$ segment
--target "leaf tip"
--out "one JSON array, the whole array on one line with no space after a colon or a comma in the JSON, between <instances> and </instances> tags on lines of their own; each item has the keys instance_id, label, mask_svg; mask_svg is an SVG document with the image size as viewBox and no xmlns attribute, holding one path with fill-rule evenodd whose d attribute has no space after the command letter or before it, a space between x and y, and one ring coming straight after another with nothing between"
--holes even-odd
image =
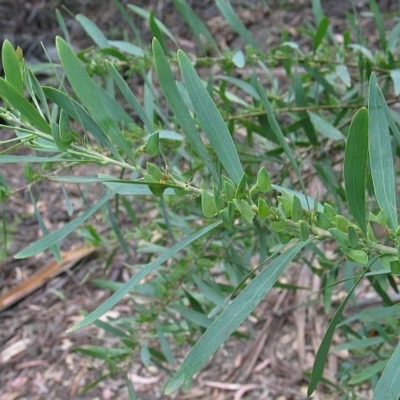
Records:
<instances>
[{"instance_id":1,"label":"leaf tip","mask_svg":"<svg viewBox=\"0 0 400 400\"><path fill-rule=\"evenodd\" d=\"M185 381L185 378L183 374L178 374L180 375L175 375L172 379L167 385L165 389L165 393L166 395L170 395L181 387Z\"/></svg>"}]
</instances>

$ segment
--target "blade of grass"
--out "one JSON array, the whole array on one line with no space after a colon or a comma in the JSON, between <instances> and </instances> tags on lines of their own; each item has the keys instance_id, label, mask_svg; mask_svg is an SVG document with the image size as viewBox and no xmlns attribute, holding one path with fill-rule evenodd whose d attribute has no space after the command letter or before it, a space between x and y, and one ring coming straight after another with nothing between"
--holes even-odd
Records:
<instances>
[{"instance_id":1,"label":"blade of grass","mask_svg":"<svg viewBox=\"0 0 400 400\"><path fill-rule=\"evenodd\" d=\"M385 110L380 100L380 91L376 76L373 72L370 79L368 111L369 109L369 158L373 184L377 201L381 209L385 212L388 219L388 225L392 230L396 230L398 226L397 216L396 199L395 179L391 141L388 123L386 116Z\"/></svg>"},{"instance_id":2,"label":"blade of grass","mask_svg":"<svg viewBox=\"0 0 400 400\"><path fill-rule=\"evenodd\" d=\"M361 108L355 115L352 121L346 143L344 163L344 176L346 197L348 206L353 216L364 234L367 235L366 216L366 201L365 197L366 183L366 171L368 155L368 112L366 108Z\"/></svg>"},{"instance_id":3,"label":"blade of grass","mask_svg":"<svg viewBox=\"0 0 400 400\"><path fill-rule=\"evenodd\" d=\"M198 239L204 236L213 230L221 224L221 220L216 222L201 229L195 232L179 242L167 251L163 253L154 260L141 269L138 273L131 278L125 283L110 297L82 320L70 328L69 328L67 332L72 332L88 325L92 323L98 319L109 310L113 307L137 284L159 266Z\"/></svg>"},{"instance_id":4,"label":"blade of grass","mask_svg":"<svg viewBox=\"0 0 400 400\"><path fill-rule=\"evenodd\" d=\"M196 372L200 370L211 356L248 316L273 286L281 274L307 242L302 242L295 245L272 261L264 270L259 273L219 316L215 319L207 330L193 347L175 374L167 385L164 393L169 394L175 391L193 376Z\"/></svg>"},{"instance_id":5,"label":"blade of grass","mask_svg":"<svg viewBox=\"0 0 400 400\"><path fill-rule=\"evenodd\" d=\"M155 66L159 82L170 107L187 138L190 145L200 158L201 158L216 182L220 182L220 177L213 162L210 157L191 116L175 82L174 77L166 57L160 45L156 39L154 39L152 44Z\"/></svg>"},{"instance_id":6,"label":"blade of grass","mask_svg":"<svg viewBox=\"0 0 400 400\"><path fill-rule=\"evenodd\" d=\"M208 138L213 149L222 165L235 184L238 184L243 174L243 170L233 141L230 133L227 127L211 97L196 72L192 64L184 52L180 50L177 52L179 65L190 98L201 127Z\"/></svg>"}]
</instances>

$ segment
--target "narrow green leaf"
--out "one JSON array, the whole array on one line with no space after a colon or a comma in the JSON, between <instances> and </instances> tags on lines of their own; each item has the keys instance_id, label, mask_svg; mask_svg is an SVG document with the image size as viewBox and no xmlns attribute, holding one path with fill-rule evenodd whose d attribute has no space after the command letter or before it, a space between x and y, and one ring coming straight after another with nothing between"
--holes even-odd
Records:
<instances>
[{"instance_id":1,"label":"narrow green leaf","mask_svg":"<svg viewBox=\"0 0 400 400\"><path fill-rule=\"evenodd\" d=\"M393 82L394 88L394 92L395 96L398 96L400 93L400 69L394 69L390 70L390 76Z\"/></svg>"},{"instance_id":2,"label":"narrow green leaf","mask_svg":"<svg viewBox=\"0 0 400 400\"><path fill-rule=\"evenodd\" d=\"M52 119L51 113L43 91L43 88L38 80L31 70L26 67L26 64L24 67L26 73L24 79L25 85L35 105L37 110L41 110L42 114L44 112L46 116L48 121L51 121Z\"/></svg>"},{"instance_id":3,"label":"narrow green leaf","mask_svg":"<svg viewBox=\"0 0 400 400\"><path fill-rule=\"evenodd\" d=\"M8 102L14 109L19 111L23 119L27 120L31 124L45 133L50 134L51 130L50 126L42 116L28 100L24 97L12 86L6 81L2 78L0 78L0 95L4 101Z\"/></svg>"},{"instance_id":4,"label":"narrow green leaf","mask_svg":"<svg viewBox=\"0 0 400 400\"><path fill-rule=\"evenodd\" d=\"M107 39L103 33L97 26L96 24L82 14L77 14L75 18L79 23L88 35L94 42L99 48L103 48L110 47L110 45Z\"/></svg>"},{"instance_id":5,"label":"narrow green leaf","mask_svg":"<svg viewBox=\"0 0 400 400\"><path fill-rule=\"evenodd\" d=\"M124 53L134 56L139 57L144 57L146 53L145 53L143 49L131 43L125 41L117 40L109 40L109 44L114 48L119 50Z\"/></svg>"},{"instance_id":6,"label":"narrow green leaf","mask_svg":"<svg viewBox=\"0 0 400 400\"><path fill-rule=\"evenodd\" d=\"M368 110L369 108L369 158L376 199L381 209L385 211L388 219L388 225L394 231L398 228L396 198L395 179L391 141L388 123L384 108L380 100L380 91L376 75L372 72L370 80Z\"/></svg>"},{"instance_id":7,"label":"narrow green leaf","mask_svg":"<svg viewBox=\"0 0 400 400\"><path fill-rule=\"evenodd\" d=\"M386 31L383 17L378 5L376 1L374 0L369 0L369 5L375 20L378 29L379 35L380 47L382 51L386 51L387 47Z\"/></svg>"},{"instance_id":8,"label":"narrow green leaf","mask_svg":"<svg viewBox=\"0 0 400 400\"><path fill-rule=\"evenodd\" d=\"M270 103L268 99L262 86L260 81L258 81L258 87L261 99L265 109L273 132L279 143L289 159L291 164L294 169L299 180L304 197L306 204L306 208L310 211L310 204L308 196L306 195L306 191L304 183L299 168L291 150L287 143L282 131L275 117ZM279 188L276 185L275 188ZM281 191L281 188L277 189Z\"/></svg>"},{"instance_id":9,"label":"narrow green leaf","mask_svg":"<svg viewBox=\"0 0 400 400\"><path fill-rule=\"evenodd\" d=\"M308 242L302 242L295 245L272 261L264 270L259 273L219 316L215 319L207 330L193 347L167 386L165 392L169 394L175 391L201 369L207 361L218 349L223 343L237 328L248 316L273 286L281 274L286 268L297 254Z\"/></svg>"},{"instance_id":10,"label":"narrow green leaf","mask_svg":"<svg viewBox=\"0 0 400 400\"><path fill-rule=\"evenodd\" d=\"M44 87L43 90L47 98L53 101L73 119L77 122L98 141L98 143L106 147L119 161L123 161L123 159L119 153L115 148L103 130L87 111L77 102L65 93L61 92L60 90L48 87Z\"/></svg>"},{"instance_id":11,"label":"narrow green leaf","mask_svg":"<svg viewBox=\"0 0 400 400\"><path fill-rule=\"evenodd\" d=\"M67 332L72 332L88 325L92 323L98 319L113 307L143 279L151 273L155 269L166 261L198 239L204 236L213 230L221 224L221 220L216 222L195 232L179 242L163 253L154 260L141 269L138 273L131 278L125 283L110 297L82 320L70 328L69 328Z\"/></svg>"},{"instance_id":12,"label":"narrow green leaf","mask_svg":"<svg viewBox=\"0 0 400 400\"><path fill-rule=\"evenodd\" d=\"M193 11L191 7L187 3L185 0L174 0L174 5L176 9L181 15L184 20L189 26L196 37L200 44L202 44L201 35L206 39L207 46L212 46L219 53L218 46L213 37L206 26Z\"/></svg>"},{"instance_id":13,"label":"narrow green leaf","mask_svg":"<svg viewBox=\"0 0 400 400\"><path fill-rule=\"evenodd\" d=\"M178 60L183 78L190 98L200 124L210 142L210 143L218 158L228 174L237 185L243 173L243 171L235 146L229 131L210 95L203 85L192 64L184 52L180 50L178 52Z\"/></svg>"},{"instance_id":14,"label":"narrow green leaf","mask_svg":"<svg viewBox=\"0 0 400 400\"><path fill-rule=\"evenodd\" d=\"M16 155L1 155L0 158L0 164L19 163L24 163L28 164L33 163L47 163L56 162L71 161L70 159L66 158L62 158L62 157L58 155L53 157L45 157L21 155L22 156Z\"/></svg>"},{"instance_id":15,"label":"narrow green leaf","mask_svg":"<svg viewBox=\"0 0 400 400\"><path fill-rule=\"evenodd\" d=\"M388 36L388 41L387 50L394 55L396 50L397 50L398 42L400 35L400 22L398 22L393 28L390 32Z\"/></svg>"},{"instance_id":16,"label":"narrow green leaf","mask_svg":"<svg viewBox=\"0 0 400 400\"><path fill-rule=\"evenodd\" d=\"M379 361L372 365L364 369L360 372L353 375L352 376L348 382L349 385L354 385L359 384L368 380L383 370L384 368L387 364L387 360L381 360L383 361Z\"/></svg>"},{"instance_id":17,"label":"narrow green leaf","mask_svg":"<svg viewBox=\"0 0 400 400\"><path fill-rule=\"evenodd\" d=\"M62 15L58 8L55 11L57 21L61 31L64 36L65 40L70 44L71 42L70 37L67 26L66 25L65 20Z\"/></svg>"},{"instance_id":18,"label":"narrow green leaf","mask_svg":"<svg viewBox=\"0 0 400 400\"><path fill-rule=\"evenodd\" d=\"M296 101L296 105L299 107L306 108L308 105L308 100L304 90L303 84L300 77L297 72L293 74L293 80L292 87L295 97ZM300 122L302 126L303 130L310 141L314 145L318 144L318 139L315 131L314 126L311 121L308 113L304 110L299 112Z\"/></svg>"},{"instance_id":19,"label":"narrow green leaf","mask_svg":"<svg viewBox=\"0 0 400 400\"><path fill-rule=\"evenodd\" d=\"M343 64L336 66L336 74L339 79L348 87L351 87L351 77L347 66Z\"/></svg>"},{"instance_id":20,"label":"narrow green leaf","mask_svg":"<svg viewBox=\"0 0 400 400\"><path fill-rule=\"evenodd\" d=\"M109 192L102 198L96 203L83 212L79 217L72 221L68 223L60 229L38 240L30 245L26 248L16 254L14 257L18 259L27 258L45 250L55 245L68 235L74 231L85 221L91 216L116 194L114 192Z\"/></svg>"},{"instance_id":21,"label":"narrow green leaf","mask_svg":"<svg viewBox=\"0 0 400 400\"><path fill-rule=\"evenodd\" d=\"M22 52L20 48L18 53L9 40L5 40L2 47L1 60L3 68L5 75L5 80L21 95L23 95L23 83L21 69Z\"/></svg>"},{"instance_id":22,"label":"narrow green leaf","mask_svg":"<svg viewBox=\"0 0 400 400\"><path fill-rule=\"evenodd\" d=\"M336 140L340 140L344 139L344 138L343 134L328 121L317 114L312 112L308 111L308 115L311 121L311 122L315 129L317 131L327 138L330 139Z\"/></svg>"},{"instance_id":23,"label":"narrow green leaf","mask_svg":"<svg viewBox=\"0 0 400 400\"><path fill-rule=\"evenodd\" d=\"M325 16L323 16L320 21L319 21L317 30L314 36L313 45L313 52L315 53L318 48L320 45L328 30L329 24L329 19Z\"/></svg>"},{"instance_id":24,"label":"narrow green leaf","mask_svg":"<svg viewBox=\"0 0 400 400\"><path fill-rule=\"evenodd\" d=\"M398 400L400 395L400 367L399 369L400 361L400 344L398 344L395 350L391 356L376 386L374 391L373 400L379 400L383 399L388 400Z\"/></svg>"},{"instance_id":25,"label":"narrow green leaf","mask_svg":"<svg viewBox=\"0 0 400 400\"><path fill-rule=\"evenodd\" d=\"M251 84L242 79L237 78L229 76L221 75L222 76L218 75L215 77L218 78L222 80L230 83L236 86L248 94L254 99L256 100L260 100L260 97L257 88L255 87Z\"/></svg>"},{"instance_id":26,"label":"narrow green leaf","mask_svg":"<svg viewBox=\"0 0 400 400\"><path fill-rule=\"evenodd\" d=\"M345 298L336 311L331 321L323 339L315 357L314 363L311 375L311 379L310 384L307 391L307 396L311 396L311 395L322 378L325 365L328 355L333 336L337 325L341 319L343 311L346 305L352 294L367 271L372 264L376 260L376 256L375 258L371 259L369 264L350 290Z\"/></svg>"},{"instance_id":27,"label":"narrow green leaf","mask_svg":"<svg viewBox=\"0 0 400 400\"><path fill-rule=\"evenodd\" d=\"M394 305L389 307L381 307L367 310L361 313L359 317L359 320L365 323L373 322L381 320L385 318L392 317L397 318L400 313L400 303L398 303Z\"/></svg>"},{"instance_id":28,"label":"narrow green leaf","mask_svg":"<svg viewBox=\"0 0 400 400\"><path fill-rule=\"evenodd\" d=\"M151 13L147 11L140 7L130 4L126 6L135 13L149 22ZM176 40L170 31L159 19L155 18L154 18L160 31L171 39L176 46L178 46L178 44Z\"/></svg>"},{"instance_id":29,"label":"narrow green leaf","mask_svg":"<svg viewBox=\"0 0 400 400\"><path fill-rule=\"evenodd\" d=\"M136 96L133 93L126 82L116 69L113 64L106 60L107 67L113 79L117 85L120 90L122 94L145 125L147 129L150 133L154 131L154 126L151 120L147 116L144 110Z\"/></svg>"},{"instance_id":30,"label":"narrow green leaf","mask_svg":"<svg viewBox=\"0 0 400 400\"><path fill-rule=\"evenodd\" d=\"M175 79L161 46L155 38L152 44L155 66L159 82L170 107L187 138L190 145L193 149L203 161L206 166L211 173L216 182L220 182L220 177L202 140L191 116L175 82Z\"/></svg>"},{"instance_id":31,"label":"narrow green leaf","mask_svg":"<svg viewBox=\"0 0 400 400\"><path fill-rule=\"evenodd\" d=\"M352 214L363 233L367 236L366 213L366 201L365 197L366 183L366 172L368 153L368 112L366 108L361 108L355 115L352 121L346 143L344 163L344 180L347 203Z\"/></svg>"},{"instance_id":32,"label":"narrow green leaf","mask_svg":"<svg viewBox=\"0 0 400 400\"><path fill-rule=\"evenodd\" d=\"M57 36L56 43L57 49L61 62L67 77L74 91L82 103L100 126L120 148L132 161L134 158L131 149L118 127L118 122L128 124L135 124L131 118L113 98L103 89L92 80L68 44L61 38Z\"/></svg>"},{"instance_id":33,"label":"narrow green leaf","mask_svg":"<svg viewBox=\"0 0 400 400\"><path fill-rule=\"evenodd\" d=\"M216 4L219 9L226 20L233 30L237 33L249 44L254 48L259 49L259 47L257 43L250 32L244 25L240 19L236 14L229 0L216 0Z\"/></svg>"},{"instance_id":34,"label":"narrow green leaf","mask_svg":"<svg viewBox=\"0 0 400 400\"><path fill-rule=\"evenodd\" d=\"M167 47L161 30L156 22L157 20L155 16L154 10L153 9L150 13L149 20L149 24L151 32L153 36L160 44L165 54L167 51Z\"/></svg>"}]
</instances>

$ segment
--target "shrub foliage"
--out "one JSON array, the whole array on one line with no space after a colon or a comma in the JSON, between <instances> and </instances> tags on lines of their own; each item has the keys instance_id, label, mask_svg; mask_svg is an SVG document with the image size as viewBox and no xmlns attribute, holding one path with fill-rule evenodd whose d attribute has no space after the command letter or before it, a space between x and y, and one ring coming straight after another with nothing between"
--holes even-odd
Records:
<instances>
[{"instance_id":1,"label":"shrub foliage","mask_svg":"<svg viewBox=\"0 0 400 400\"><path fill-rule=\"evenodd\" d=\"M386 33L376 1L369 1L380 39L376 52L365 47L366 39L360 35L355 16L349 16L350 28L338 39L317 1L313 1L315 23L304 27L310 46L300 46L283 33L281 44L265 53L236 15L228 0L216 0L216 5L231 28L247 43L242 50L221 50L208 29L184 0L175 0L175 5L197 42L197 55L182 52L170 30L153 14L130 4L123 12L126 20L134 13L147 20L154 37L150 47L137 37L133 42L109 40L93 22L81 15L75 17L95 44L93 48L74 52L62 16L58 15L64 38L55 38L59 61L41 66L51 72L45 82L39 80L25 62L21 49L5 41L2 47L3 76L0 82L2 128L11 129L16 135L1 142L0 164L23 163L29 188L45 179L82 185L103 184L103 195L58 231L48 232L14 256L22 259L49 249L57 256L59 242L79 228L85 239L97 245L104 240L129 254L128 239L141 239L141 251L149 255L147 264L132 266L132 277L125 282L98 281L97 285L113 290L113 295L69 329L73 331L93 323L121 340L118 350L92 346L79 351L107 360L111 368L121 367L135 348L141 349L142 362L153 362L174 368L175 361L169 343L191 342L192 348L165 388L168 394L178 389L194 375L249 316L296 258L300 263L302 255L314 251L319 263L309 267L321 277L321 300L328 312L332 302L332 285L346 290L346 296L336 309L316 356L309 380L309 396L321 380L334 332L340 322L349 349L361 351L373 365L364 369L355 364L337 379L345 388L368 381L374 389L374 399L398 399L400 392L398 330L399 308L390 294L397 292L400 247L396 187L400 133L400 115L394 106L400 89L398 41L400 22ZM381 306L343 318L343 310L360 282L370 286L382 300ZM98 320L124 297L134 293L156 299L147 308L132 300L138 312L130 320ZM109 237L103 238L87 221L102 208L108 210ZM11 201L14 189L7 184L7 177L0 174L1 201ZM98 164L97 176L83 176L78 173L80 164ZM312 179L321 181L321 193L309 193ZM32 150L29 155L20 156L13 151L22 145ZM327 242L336 243L334 256L323 251ZM152 209L156 217L142 224L141 220ZM366 332L379 331L379 339L371 341ZM134 328L144 323L147 330L139 335ZM117 218L123 214L128 221L121 227ZM278 80L273 72L278 68L285 77ZM160 234L155 244L151 241L152 231ZM199 340L190 342L197 331ZM3 238L9 234L3 224Z\"/></svg>"}]
</instances>

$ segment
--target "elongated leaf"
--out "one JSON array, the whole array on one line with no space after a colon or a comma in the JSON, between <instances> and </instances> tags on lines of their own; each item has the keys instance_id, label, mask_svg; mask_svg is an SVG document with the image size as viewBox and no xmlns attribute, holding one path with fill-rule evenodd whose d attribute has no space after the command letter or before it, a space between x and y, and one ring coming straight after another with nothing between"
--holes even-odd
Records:
<instances>
[{"instance_id":1,"label":"elongated leaf","mask_svg":"<svg viewBox=\"0 0 400 400\"><path fill-rule=\"evenodd\" d=\"M251 281L248 285L214 321L207 330L193 347L167 386L165 392L169 394L175 391L201 369L207 361L214 353L248 316L273 286L281 274L301 249L305 246L307 242L302 242L295 245L272 261L258 276Z\"/></svg>"},{"instance_id":2,"label":"elongated leaf","mask_svg":"<svg viewBox=\"0 0 400 400\"><path fill-rule=\"evenodd\" d=\"M365 381L371 378L382 370L383 370L387 363L387 360L382 360L362 370L361 372L354 374L348 382L349 385L355 385Z\"/></svg>"},{"instance_id":3,"label":"elongated leaf","mask_svg":"<svg viewBox=\"0 0 400 400\"><path fill-rule=\"evenodd\" d=\"M176 9L181 15L182 17L189 26L196 37L200 44L202 43L200 35L203 35L206 40L208 46L212 46L218 53L219 51L218 46L213 37L206 26L193 11L191 7L187 4L186 0L174 0L174 5Z\"/></svg>"},{"instance_id":4,"label":"elongated leaf","mask_svg":"<svg viewBox=\"0 0 400 400\"><path fill-rule=\"evenodd\" d=\"M318 25L317 31L315 34L313 42L313 52L315 53L316 51L320 45L328 30L329 24L329 19L325 16L323 16L319 22Z\"/></svg>"},{"instance_id":5,"label":"elongated leaf","mask_svg":"<svg viewBox=\"0 0 400 400\"><path fill-rule=\"evenodd\" d=\"M399 369L400 361L400 344L398 344L395 350L389 360L376 386L374 391L373 400L379 400L383 399L388 400L398 400L400 396L400 367Z\"/></svg>"},{"instance_id":6,"label":"elongated leaf","mask_svg":"<svg viewBox=\"0 0 400 400\"><path fill-rule=\"evenodd\" d=\"M130 4L126 6L135 13L148 21L150 20L151 13L147 11L140 7ZM154 19L157 24L159 30L173 41L176 46L178 46L178 44L176 40L171 32L159 19L155 18Z\"/></svg>"},{"instance_id":7,"label":"elongated leaf","mask_svg":"<svg viewBox=\"0 0 400 400\"><path fill-rule=\"evenodd\" d=\"M385 114L385 110L380 100L380 91L375 73L371 74L369 92L369 102L368 106L369 112L369 155L372 178L377 201L381 209L385 212L388 219L388 225L392 230L396 230L398 226L397 215L395 181L392 150L388 122Z\"/></svg>"},{"instance_id":8,"label":"elongated leaf","mask_svg":"<svg viewBox=\"0 0 400 400\"><path fill-rule=\"evenodd\" d=\"M155 66L159 82L170 107L187 138L190 145L197 154L203 161L205 165L208 169L216 182L220 182L220 177L209 155L205 146L200 137L193 120L181 95L175 82L175 79L161 46L155 38L152 44Z\"/></svg>"},{"instance_id":9,"label":"elongated leaf","mask_svg":"<svg viewBox=\"0 0 400 400\"><path fill-rule=\"evenodd\" d=\"M110 45L107 39L103 33L97 26L95 23L83 15L82 14L78 14L75 18L98 47L101 48L110 47Z\"/></svg>"},{"instance_id":10,"label":"elongated leaf","mask_svg":"<svg viewBox=\"0 0 400 400\"><path fill-rule=\"evenodd\" d=\"M219 78L232 84L235 85L256 100L260 100L260 97L257 88L255 87L251 84L241 79L229 76L216 76L216 78Z\"/></svg>"},{"instance_id":11,"label":"elongated leaf","mask_svg":"<svg viewBox=\"0 0 400 400\"><path fill-rule=\"evenodd\" d=\"M113 192L109 192L102 198L96 203L90 207L77 218L74 220L68 223L60 229L45 236L30 245L26 248L16 254L15 258L19 259L26 258L32 256L49 248L55 245L68 235L74 231L85 221L91 216L116 194Z\"/></svg>"},{"instance_id":12,"label":"elongated leaf","mask_svg":"<svg viewBox=\"0 0 400 400\"><path fill-rule=\"evenodd\" d=\"M315 129L317 131L327 138L335 140L340 140L344 139L344 138L343 134L328 121L322 117L317 114L309 111L307 112L311 122Z\"/></svg>"},{"instance_id":13,"label":"elongated leaf","mask_svg":"<svg viewBox=\"0 0 400 400\"><path fill-rule=\"evenodd\" d=\"M118 127L117 122L123 122L127 124L134 124L134 122L129 116L104 89L100 88L90 77L68 44L62 38L57 37L56 41L57 49L61 62L67 77L74 91L82 103L100 126L115 142L125 153L133 161L134 157L127 142Z\"/></svg>"},{"instance_id":14,"label":"elongated leaf","mask_svg":"<svg viewBox=\"0 0 400 400\"><path fill-rule=\"evenodd\" d=\"M43 88L38 80L31 70L29 70L26 65L23 67L25 71L25 75L24 79L25 85L35 105L37 110L42 110L47 118L48 121L52 121L52 117L50 111L49 106L44 95Z\"/></svg>"},{"instance_id":15,"label":"elongated leaf","mask_svg":"<svg viewBox=\"0 0 400 400\"><path fill-rule=\"evenodd\" d=\"M276 119L269 101L262 86L260 81L258 81L258 87L261 99L265 109L273 132L276 138L289 159L291 164L295 171L301 185L301 188L306 200L308 210L310 210L308 199L306 192L305 186L297 163L290 148L287 143L282 131Z\"/></svg>"},{"instance_id":16,"label":"elongated leaf","mask_svg":"<svg viewBox=\"0 0 400 400\"><path fill-rule=\"evenodd\" d=\"M151 120L147 116L144 110L136 96L133 93L126 82L122 77L114 66L110 62L106 61L107 67L111 75L121 92L124 97L128 102L134 110L145 125L148 131L151 133L154 131L154 126Z\"/></svg>"},{"instance_id":17,"label":"elongated leaf","mask_svg":"<svg viewBox=\"0 0 400 400\"><path fill-rule=\"evenodd\" d=\"M183 78L190 98L200 124L210 142L213 149L222 165L235 184L237 185L243 173L243 171L235 146L229 131L217 108L208 92L203 85L192 64L184 52L180 50L178 52L178 60Z\"/></svg>"},{"instance_id":18,"label":"elongated leaf","mask_svg":"<svg viewBox=\"0 0 400 400\"><path fill-rule=\"evenodd\" d=\"M292 86L295 96L296 102L296 106L305 108L309 105L307 99L302 82L298 73L293 73L293 82ZM309 139L312 144L316 145L318 142L317 136L315 131L314 126L311 122L309 115L306 111L300 111L299 116L301 117L301 121L302 127L306 135Z\"/></svg>"},{"instance_id":19,"label":"elongated leaf","mask_svg":"<svg viewBox=\"0 0 400 400\"><path fill-rule=\"evenodd\" d=\"M395 96L398 96L400 93L400 70L398 69L394 69L390 71L390 76L393 82L394 88L394 92Z\"/></svg>"},{"instance_id":20,"label":"elongated leaf","mask_svg":"<svg viewBox=\"0 0 400 400\"><path fill-rule=\"evenodd\" d=\"M18 57L22 58L22 50L19 55L12 45L9 40L5 40L2 47L1 60L3 67L5 75L5 79L19 94L23 95L23 83L21 69L21 63Z\"/></svg>"},{"instance_id":21,"label":"elongated leaf","mask_svg":"<svg viewBox=\"0 0 400 400\"><path fill-rule=\"evenodd\" d=\"M366 216L366 202L365 198L366 182L366 170L368 154L368 112L366 108L361 108L356 114L352 121L347 139L345 152L344 165L344 178L347 203L352 214L364 234L367 235Z\"/></svg>"},{"instance_id":22,"label":"elongated leaf","mask_svg":"<svg viewBox=\"0 0 400 400\"><path fill-rule=\"evenodd\" d=\"M376 258L373 258L348 293L346 297L340 305L336 311L331 321L323 339L315 357L314 363L312 371L310 384L307 391L307 396L311 396L322 377L325 365L328 355L333 336L337 325L341 319L343 311L347 303L355 289Z\"/></svg>"},{"instance_id":23,"label":"elongated leaf","mask_svg":"<svg viewBox=\"0 0 400 400\"><path fill-rule=\"evenodd\" d=\"M34 106L30 103L12 86L6 81L2 78L0 78L0 95L4 101L8 102L14 109L19 111L23 119L24 119L42 131L49 134L52 132L50 126Z\"/></svg>"},{"instance_id":24,"label":"elongated leaf","mask_svg":"<svg viewBox=\"0 0 400 400\"><path fill-rule=\"evenodd\" d=\"M379 7L376 1L374 0L369 0L369 5L375 20L378 29L380 42L380 47L382 51L386 51L387 47L386 31L383 17Z\"/></svg>"},{"instance_id":25,"label":"elongated leaf","mask_svg":"<svg viewBox=\"0 0 400 400\"><path fill-rule=\"evenodd\" d=\"M103 130L87 111L78 103L68 95L56 89L48 87L44 87L43 90L47 98L51 99L55 103L73 119L81 125L88 132L90 132L97 141L108 149L118 161L123 161L123 159Z\"/></svg>"},{"instance_id":26,"label":"elongated leaf","mask_svg":"<svg viewBox=\"0 0 400 400\"><path fill-rule=\"evenodd\" d=\"M71 160L67 158L63 158L58 155L54 157L48 157L30 156L20 155L22 156L16 155L0 155L0 164L21 163L28 163L26 164L35 163L49 163L54 162L71 161Z\"/></svg>"},{"instance_id":27,"label":"elongated leaf","mask_svg":"<svg viewBox=\"0 0 400 400\"><path fill-rule=\"evenodd\" d=\"M359 319L363 322L373 322L381 320L385 318L398 316L400 313L400 303L398 303L394 305L389 307L381 307L367 310L361 313Z\"/></svg>"},{"instance_id":28,"label":"elongated leaf","mask_svg":"<svg viewBox=\"0 0 400 400\"><path fill-rule=\"evenodd\" d=\"M240 19L236 14L232 6L228 0L216 0L216 4L219 9L226 20L233 30L237 33L249 44L255 48L260 49L257 43L250 32L249 32Z\"/></svg>"},{"instance_id":29,"label":"elongated leaf","mask_svg":"<svg viewBox=\"0 0 400 400\"><path fill-rule=\"evenodd\" d=\"M190 235L189 236L173 246L144 267L135 275L125 283L110 297L82 320L67 330L69 333L88 325L94 322L114 306L136 285L156 268L198 239L204 236L219 226L222 222L218 221L207 226Z\"/></svg>"}]
</instances>

